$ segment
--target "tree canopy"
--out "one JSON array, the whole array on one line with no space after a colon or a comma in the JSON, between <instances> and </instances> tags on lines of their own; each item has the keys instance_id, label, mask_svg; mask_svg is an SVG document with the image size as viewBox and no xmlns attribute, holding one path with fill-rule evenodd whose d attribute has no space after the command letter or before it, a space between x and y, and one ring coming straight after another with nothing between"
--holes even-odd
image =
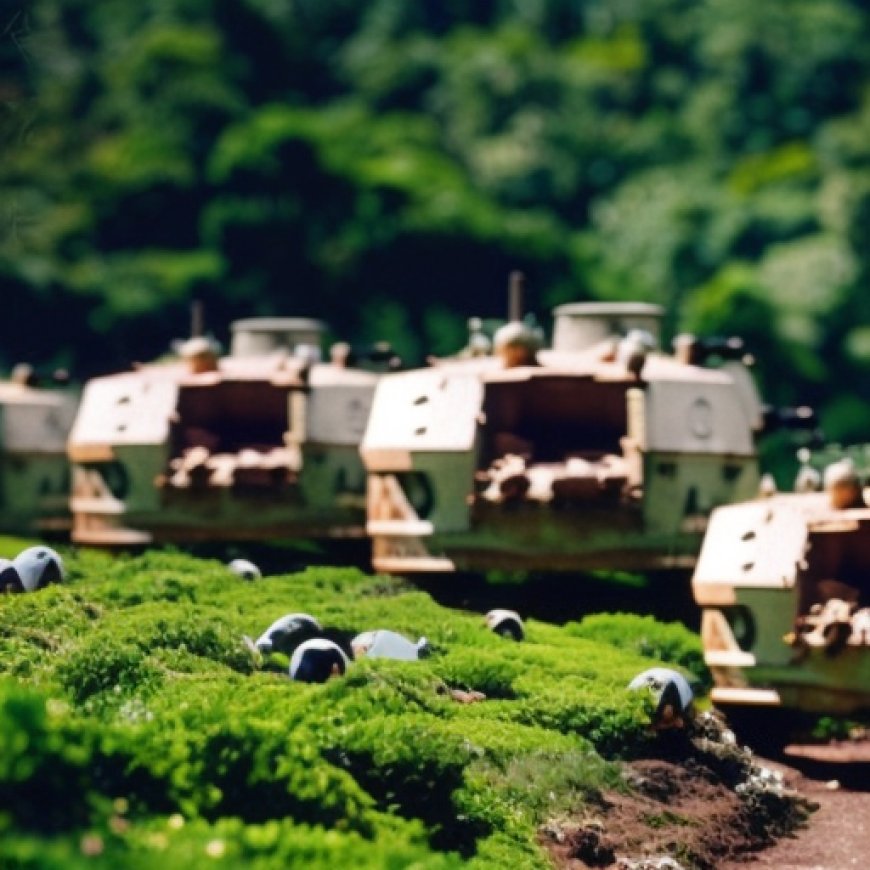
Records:
<instances>
[{"instance_id":1,"label":"tree canopy","mask_svg":"<svg viewBox=\"0 0 870 870\"><path fill-rule=\"evenodd\" d=\"M145 0L10 0L0 20L0 290L0 365L21 359L77 365L83 372L155 355L184 330L191 299L205 299L209 324L220 333L233 316L292 312L325 317L342 336L391 339L410 359L457 348L468 314L500 315L508 269L527 271L534 305L541 313L557 302L587 298L652 300L666 305L669 329L742 334L754 350L764 391L773 401L816 403L833 438L864 438L870 426L870 298L865 292L870 264L870 12L856 0L523 0L369 0Z\"/></svg>"}]
</instances>

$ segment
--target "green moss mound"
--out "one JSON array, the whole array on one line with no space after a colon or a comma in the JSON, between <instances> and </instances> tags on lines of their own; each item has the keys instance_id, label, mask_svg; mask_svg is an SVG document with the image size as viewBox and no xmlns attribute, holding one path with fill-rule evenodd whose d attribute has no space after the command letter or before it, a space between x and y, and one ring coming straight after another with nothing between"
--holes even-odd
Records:
<instances>
[{"instance_id":1,"label":"green moss mound","mask_svg":"<svg viewBox=\"0 0 870 870\"><path fill-rule=\"evenodd\" d=\"M624 688L634 674L651 663L642 653L693 666L686 639L649 646L627 643L615 626L636 631L632 618L621 617L606 631L573 625L563 629L531 621L522 645L488 633L479 616L446 609L398 581L345 569L318 568L250 583L239 580L220 563L157 550L135 558L69 553L67 582L31 595L0 597L0 865L12 867L266 867L449 868L469 861L477 867L545 867L548 861L536 841L537 826L549 815L575 810L620 779L619 761L648 742L646 700ZM278 655L262 665L243 642L243 635L256 636L284 612L312 612L326 625L347 633L383 627L431 639L433 656L421 662L370 661L354 664L346 676L315 687L291 682ZM454 690L483 692L487 700L459 704ZM675 629L644 621L646 634L671 638Z\"/></svg>"},{"instance_id":2,"label":"green moss mound","mask_svg":"<svg viewBox=\"0 0 870 870\"><path fill-rule=\"evenodd\" d=\"M704 687L712 686L712 677L704 661L703 648L700 637L679 622L662 623L649 616L623 613L611 614L606 613L587 616L581 621L566 624L565 629L572 636L603 642L681 667L690 673L696 683Z\"/></svg>"}]
</instances>

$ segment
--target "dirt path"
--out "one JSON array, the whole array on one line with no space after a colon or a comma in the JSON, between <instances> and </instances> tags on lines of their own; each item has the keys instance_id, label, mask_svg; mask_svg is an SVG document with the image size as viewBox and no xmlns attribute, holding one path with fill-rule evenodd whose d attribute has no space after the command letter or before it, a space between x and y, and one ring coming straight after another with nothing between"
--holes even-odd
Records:
<instances>
[{"instance_id":1,"label":"dirt path","mask_svg":"<svg viewBox=\"0 0 870 870\"><path fill-rule=\"evenodd\" d=\"M718 870L753 870L757 868L775 868L779 870L848 870L870 867L870 740L857 743L789 747L783 762L764 762L782 770L788 783L819 806L806 827L772 847L741 862L723 863Z\"/></svg>"}]
</instances>

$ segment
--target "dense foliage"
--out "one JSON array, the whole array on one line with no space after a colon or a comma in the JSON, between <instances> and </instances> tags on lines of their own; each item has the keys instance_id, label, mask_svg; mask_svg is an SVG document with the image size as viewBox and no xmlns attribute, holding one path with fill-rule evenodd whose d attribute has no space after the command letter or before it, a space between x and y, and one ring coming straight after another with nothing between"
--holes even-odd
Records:
<instances>
[{"instance_id":1,"label":"dense foliage","mask_svg":"<svg viewBox=\"0 0 870 870\"><path fill-rule=\"evenodd\" d=\"M92 368L154 355L185 328L186 306L194 295L208 300L210 324L220 332L233 315L299 312L326 316L345 336L392 338L406 356L458 347L466 314L502 314L504 276L510 267L526 268L539 310L561 300L593 297L654 299L668 306L670 328L743 333L756 351L766 393L778 401L808 400L823 407L826 429L835 437L866 436L870 410L860 390L870 364L867 295L870 205L870 11L856 0L502 0L406 3L401 0L146 0L9 0L0 21L0 190L0 278L5 314L0 327L0 363L28 357Z\"/></svg>"},{"instance_id":2,"label":"dense foliage","mask_svg":"<svg viewBox=\"0 0 870 870\"><path fill-rule=\"evenodd\" d=\"M420 592L349 569L319 568L251 583L240 580L219 563L157 551L140 557L115 559L86 553L69 559L69 582L33 594L0 597L0 865L11 867L339 866L448 868L469 857L478 867L546 867L535 833L542 820L579 808L604 787L620 787L619 759L641 750L648 741L646 699L625 690L626 683L651 660L609 643L577 637L583 627L567 630L532 621L522 645L489 633L479 616L445 609ZM334 629L349 632L381 626L430 637L434 655L420 662L371 661L353 664L347 675L321 686L293 683L279 654L260 664L242 641L243 633L257 634L285 611L311 611ZM688 645L676 639L675 628L647 621L643 631L663 656ZM450 695L453 689L483 691L486 701L461 705Z\"/></svg>"},{"instance_id":3,"label":"dense foliage","mask_svg":"<svg viewBox=\"0 0 870 870\"><path fill-rule=\"evenodd\" d=\"M680 623L662 623L649 616L625 613L601 613L588 616L578 623L569 623L565 628L567 633L574 636L603 642L682 667L692 674L696 684L710 686L712 682L710 673L704 661L703 648L699 636Z\"/></svg>"}]
</instances>

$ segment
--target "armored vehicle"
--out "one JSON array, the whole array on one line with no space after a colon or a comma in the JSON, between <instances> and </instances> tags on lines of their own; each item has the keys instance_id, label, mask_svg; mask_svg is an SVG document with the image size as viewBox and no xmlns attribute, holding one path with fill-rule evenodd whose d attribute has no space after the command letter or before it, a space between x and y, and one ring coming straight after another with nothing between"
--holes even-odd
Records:
<instances>
[{"instance_id":1,"label":"armored vehicle","mask_svg":"<svg viewBox=\"0 0 870 870\"><path fill-rule=\"evenodd\" d=\"M870 711L870 513L860 497L837 504L832 490L825 492L783 493L718 509L713 513L693 579L694 600L702 607L702 638L706 660L715 681L712 701L740 718L777 709L829 715Z\"/></svg>"},{"instance_id":2,"label":"armored vehicle","mask_svg":"<svg viewBox=\"0 0 870 870\"><path fill-rule=\"evenodd\" d=\"M368 523L376 569L389 572L432 572L502 568L561 570L593 568L666 569L693 566L708 514L715 506L751 497L758 485L755 435L762 425L762 410L748 369L724 344L718 349L719 367L705 366L701 343L686 336L674 356L658 350L661 308L639 303L576 303L556 308L553 347L539 350L541 335L516 318L494 334L492 354L474 333L466 351L454 358L434 360L429 368L387 375L379 382L361 450L369 476Z\"/></svg>"},{"instance_id":3,"label":"armored vehicle","mask_svg":"<svg viewBox=\"0 0 870 870\"><path fill-rule=\"evenodd\" d=\"M72 390L43 388L12 380L0 382L0 530L20 534L67 533L70 526L68 500L70 479L66 456L66 441L75 413L78 397Z\"/></svg>"},{"instance_id":4,"label":"armored vehicle","mask_svg":"<svg viewBox=\"0 0 870 870\"><path fill-rule=\"evenodd\" d=\"M361 537L365 534L365 474L358 452L378 374L351 366L348 346L336 345L330 362L319 361L324 324L300 318L257 318L233 323L231 354L219 359L211 341L194 337L180 348L182 359L140 366L132 371L95 379L88 383L68 442L72 476L73 541L102 545L131 545L170 541Z\"/></svg>"}]
</instances>

